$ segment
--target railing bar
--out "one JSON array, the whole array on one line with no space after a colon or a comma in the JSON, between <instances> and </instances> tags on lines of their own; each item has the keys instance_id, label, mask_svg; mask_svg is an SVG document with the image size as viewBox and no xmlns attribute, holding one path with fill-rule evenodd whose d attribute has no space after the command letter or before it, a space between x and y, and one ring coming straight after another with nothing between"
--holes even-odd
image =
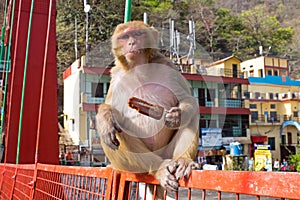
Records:
<instances>
[{"instance_id":1,"label":"railing bar","mask_svg":"<svg viewBox=\"0 0 300 200\"><path fill-rule=\"evenodd\" d=\"M191 188L188 188L188 200L191 200Z\"/></svg>"},{"instance_id":2,"label":"railing bar","mask_svg":"<svg viewBox=\"0 0 300 200\"><path fill-rule=\"evenodd\" d=\"M90 186L90 177L86 176L85 179L86 179L85 188L85 193L84 197L87 199L90 199L90 192L92 192Z\"/></svg>"},{"instance_id":3,"label":"railing bar","mask_svg":"<svg viewBox=\"0 0 300 200\"><path fill-rule=\"evenodd\" d=\"M101 192L100 188L102 187L98 187L97 189L97 193L101 193ZM101 184L101 179L99 181ZM97 182L96 180L96 184L97 186Z\"/></svg>"},{"instance_id":4,"label":"railing bar","mask_svg":"<svg viewBox=\"0 0 300 200\"><path fill-rule=\"evenodd\" d=\"M67 191L66 194L67 192L67 197L69 197L70 196L72 192L70 187L72 182L72 176L71 178L69 174L69 177L67 173L66 176L66 182L64 183L68 183L66 185L67 189L66 187Z\"/></svg>"},{"instance_id":5,"label":"railing bar","mask_svg":"<svg viewBox=\"0 0 300 200\"><path fill-rule=\"evenodd\" d=\"M74 197L73 199L77 200L77 188L78 180L78 176L77 174L74 178L75 181L74 182L73 191L74 189L74 195L73 193Z\"/></svg>"},{"instance_id":6,"label":"railing bar","mask_svg":"<svg viewBox=\"0 0 300 200\"><path fill-rule=\"evenodd\" d=\"M82 190L82 183L83 177L81 176L79 176L78 183L78 185L76 189L78 190L76 190L77 192L77 199L80 200L81 200Z\"/></svg>"},{"instance_id":7,"label":"railing bar","mask_svg":"<svg viewBox=\"0 0 300 200\"><path fill-rule=\"evenodd\" d=\"M83 190L80 196L80 200L82 200L82 196L84 196L85 197L87 189L87 177L83 176L85 177L82 177L82 179L81 184L82 182L81 188L82 186Z\"/></svg>"},{"instance_id":8,"label":"railing bar","mask_svg":"<svg viewBox=\"0 0 300 200\"><path fill-rule=\"evenodd\" d=\"M94 180L90 183L94 186L92 186L93 190L93 192L97 192L96 183L96 182L98 178L94 177L93 178L92 180ZM94 194L92 194L91 198L92 196L92 200L94 199Z\"/></svg>"},{"instance_id":9,"label":"railing bar","mask_svg":"<svg viewBox=\"0 0 300 200\"><path fill-rule=\"evenodd\" d=\"M102 189L101 196L104 197L105 195L105 191L106 193L108 183L108 179L101 178L100 180L101 184L102 182L104 186L104 189ZM101 189L101 187L98 188Z\"/></svg>"},{"instance_id":10,"label":"railing bar","mask_svg":"<svg viewBox=\"0 0 300 200\"><path fill-rule=\"evenodd\" d=\"M52 183L48 183L49 187L49 191L51 194L55 194L55 193L51 191L55 191L55 182ZM52 173L50 172L51 173L46 173L48 176L48 180L53 180L51 179L53 176L53 171Z\"/></svg>"},{"instance_id":11,"label":"railing bar","mask_svg":"<svg viewBox=\"0 0 300 200\"><path fill-rule=\"evenodd\" d=\"M147 186L149 184L145 183L144 188L144 198L142 199L146 200L146 196Z\"/></svg>"},{"instance_id":12,"label":"railing bar","mask_svg":"<svg viewBox=\"0 0 300 200\"><path fill-rule=\"evenodd\" d=\"M204 188L202 191L202 200L205 200L206 198L206 190Z\"/></svg>"},{"instance_id":13,"label":"railing bar","mask_svg":"<svg viewBox=\"0 0 300 200\"><path fill-rule=\"evenodd\" d=\"M130 200L131 196L132 184L132 182L129 182L128 191L127 196L128 194L127 199Z\"/></svg>"},{"instance_id":14,"label":"railing bar","mask_svg":"<svg viewBox=\"0 0 300 200\"><path fill-rule=\"evenodd\" d=\"M256 196L256 200L260 200L260 196Z\"/></svg>"},{"instance_id":15,"label":"railing bar","mask_svg":"<svg viewBox=\"0 0 300 200\"><path fill-rule=\"evenodd\" d=\"M136 183L136 194L135 195L137 200L139 199L139 183Z\"/></svg>"},{"instance_id":16,"label":"railing bar","mask_svg":"<svg viewBox=\"0 0 300 200\"><path fill-rule=\"evenodd\" d=\"M221 200L221 191L218 191L218 200Z\"/></svg>"},{"instance_id":17,"label":"railing bar","mask_svg":"<svg viewBox=\"0 0 300 200\"><path fill-rule=\"evenodd\" d=\"M239 200L239 193L236 193L236 198L234 199Z\"/></svg>"},{"instance_id":18,"label":"railing bar","mask_svg":"<svg viewBox=\"0 0 300 200\"><path fill-rule=\"evenodd\" d=\"M163 199L166 200L167 194L167 192L165 188L164 190ZM156 196L155 194L155 198L156 200Z\"/></svg>"},{"instance_id":19,"label":"railing bar","mask_svg":"<svg viewBox=\"0 0 300 200\"><path fill-rule=\"evenodd\" d=\"M157 187L158 186L154 185L153 193L154 197L154 200L156 200L157 194ZM166 194L166 190L164 190L164 191ZM164 198L165 200L165 195L166 195L165 193ZM145 192L146 194L146 191Z\"/></svg>"}]
</instances>

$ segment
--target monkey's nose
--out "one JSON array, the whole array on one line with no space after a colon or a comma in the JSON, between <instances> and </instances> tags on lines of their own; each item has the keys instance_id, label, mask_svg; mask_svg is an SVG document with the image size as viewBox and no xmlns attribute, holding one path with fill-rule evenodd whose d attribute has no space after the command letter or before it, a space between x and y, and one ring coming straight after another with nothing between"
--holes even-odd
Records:
<instances>
[{"instance_id":1,"label":"monkey's nose","mask_svg":"<svg viewBox=\"0 0 300 200\"><path fill-rule=\"evenodd\" d=\"M130 38L128 43L129 45L133 45L136 44L136 39L132 38Z\"/></svg>"}]
</instances>

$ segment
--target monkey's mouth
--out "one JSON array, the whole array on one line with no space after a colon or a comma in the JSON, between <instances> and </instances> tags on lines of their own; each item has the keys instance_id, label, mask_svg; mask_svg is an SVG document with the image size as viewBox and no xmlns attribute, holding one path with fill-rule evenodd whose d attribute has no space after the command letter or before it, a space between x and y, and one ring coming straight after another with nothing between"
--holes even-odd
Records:
<instances>
[{"instance_id":1,"label":"monkey's mouth","mask_svg":"<svg viewBox=\"0 0 300 200\"><path fill-rule=\"evenodd\" d=\"M142 52L142 50L140 49L136 50L130 50L126 53L137 54L141 54Z\"/></svg>"}]
</instances>

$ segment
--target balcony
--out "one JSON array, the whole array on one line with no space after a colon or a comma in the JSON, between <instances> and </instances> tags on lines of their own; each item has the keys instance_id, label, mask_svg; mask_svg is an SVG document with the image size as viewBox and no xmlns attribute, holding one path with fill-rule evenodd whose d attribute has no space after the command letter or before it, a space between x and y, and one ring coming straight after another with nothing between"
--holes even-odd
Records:
<instances>
[{"instance_id":1,"label":"balcony","mask_svg":"<svg viewBox=\"0 0 300 200\"><path fill-rule=\"evenodd\" d=\"M228 107L237 108L241 108L242 106L242 101L238 99L220 99L219 102L219 107Z\"/></svg>"},{"instance_id":2,"label":"balcony","mask_svg":"<svg viewBox=\"0 0 300 200\"><path fill-rule=\"evenodd\" d=\"M207 75L220 76L224 77L239 78L244 78L244 73L239 71L232 70L232 69L216 68L209 68L205 69L207 70Z\"/></svg>"},{"instance_id":3,"label":"balcony","mask_svg":"<svg viewBox=\"0 0 300 200\"><path fill-rule=\"evenodd\" d=\"M263 115L251 115L250 124L265 124L267 125L272 124L281 125L284 121L291 120L295 121L299 123L300 123L300 117L296 117L289 115L277 115L273 116Z\"/></svg>"},{"instance_id":4,"label":"balcony","mask_svg":"<svg viewBox=\"0 0 300 200\"><path fill-rule=\"evenodd\" d=\"M300 100L300 92L289 92L283 93L271 92L267 93L253 92L244 92L243 99L258 100L258 101L263 100L283 101L290 100Z\"/></svg>"},{"instance_id":5,"label":"balcony","mask_svg":"<svg viewBox=\"0 0 300 200\"><path fill-rule=\"evenodd\" d=\"M81 101L80 103L98 104L101 104L105 102L105 97L94 97L91 93L87 93L83 92L81 94Z\"/></svg>"}]
</instances>

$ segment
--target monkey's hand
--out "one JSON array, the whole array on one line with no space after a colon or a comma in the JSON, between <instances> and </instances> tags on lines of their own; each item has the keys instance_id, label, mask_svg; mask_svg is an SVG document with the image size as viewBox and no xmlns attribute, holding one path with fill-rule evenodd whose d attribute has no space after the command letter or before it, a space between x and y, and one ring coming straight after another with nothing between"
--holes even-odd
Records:
<instances>
[{"instance_id":1,"label":"monkey's hand","mask_svg":"<svg viewBox=\"0 0 300 200\"><path fill-rule=\"evenodd\" d=\"M165 125L169 128L174 129L178 129L180 127L181 121L181 109L178 107L172 107L171 109L166 112L165 117Z\"/></svg>"},{"instance_id":2,"label":"monkey's hand","mask_svg":"<svg viewBox=\"0 0 300 200\"><path fill-rule=\"evenodd\" d=\"M107 131L100 133L100 134L102 141L108 146L112 149L114 150L118 149L119 145L120 145L119 141L116 136L116 132L122 132L122 131L119 127L114 121L112 118L111 121L112 126L109 126L111 127L105 130Z\"/></svg>"},{"instance_id":3,"label":"monkey's hand","mask_svg":"<svg viewBox=\"0 0 300 200\"><path fill-rule=\"evenodd\" d=\"M166 189L171 192L177 191L179 186L178 182L175 176L175 174L177 167L177 162L175 161L167 160L163 162L158 170L155 174L155 178L160 182L160 185Z\"/></svg>"},{"instance_id":4,"label":"monkey's hand","mask_svg":"<svg viewBox=\"0 0 300 200\"><path fill-rule=\"evenodd\" d=\"M101 106L99 110L99 111L96 118L97 120L97 129L101 139L103 143L107 145L110 148L114 150L118 149L118 148L120 144L116 136L117 131L118 132L122 132L122 131L117 124L114 119L110 109L106 108L103 103L102 109Z\"/></svg>"},{"instance_id":5,"label":"monkey's hand","mask_svg":"<svg viewBox=\"0 0 300 200\"><path fill-rule=\"evenodd\" d=\"M176 161L177 165L176 172L175 172L177 181L183 177L188 178L190 175L191 171L195 169L199 169L200 168L199 164L195 162L190 159L182 158L180 158Z\"/></svg>"}]
</instances>

